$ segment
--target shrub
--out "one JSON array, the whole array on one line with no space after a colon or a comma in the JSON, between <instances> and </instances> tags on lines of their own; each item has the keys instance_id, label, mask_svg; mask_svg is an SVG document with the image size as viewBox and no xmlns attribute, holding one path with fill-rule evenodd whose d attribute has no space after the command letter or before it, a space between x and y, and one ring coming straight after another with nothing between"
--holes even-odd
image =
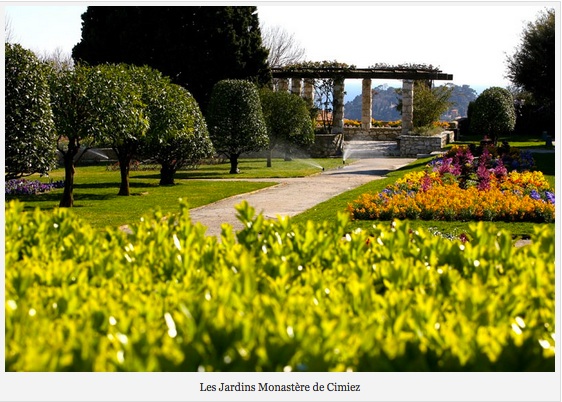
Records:
<instances>
[{"instance_id":1,"label":"shrub","mask_svg":"<svg viewBox=\"0 0 562 402\"><path fill-rule=\"evenodd\" d=\"M504 133L512 131L515 127L516 118L513 97L509 91L503 88L497 87L492 87L483 91L473 103L470 109L470 126L472 131L487 136L496 144L499 136Z\"/></svg>"},{"instance_id":2,"label":"shrub","mask_svg":"<svg viewBox=\"0 0 562 402\"><path fill-rule=\"evenodd\" d=\"M182 203L180 215L167 217L158 210L131 226L132 235L111 228L97 233L67 209L25 211L22 203L10 202L6 210L5 371L374 371L554 371L555 288L554 233L550 227L535 231L530 245L519 248L512 247L511 233L471 223L464 242L444 240L423 230L413 231L408 223L396 221L390 226L376 226L371 237L364 231L347 232L348 218L341 213L334 222L309 223L304 227L293 225L290 219L268 220L244 203L236 208L244 229L234 233L225 225L220 242L204 235L205 228L190 221L186 204Z\"/></svg>"},{"instance_id":3,"label":"shrub","mask_svg":"<svg viewBox=\"0 0 562 402\"><path fill-rule=\"evenodd\" d=\"M42 64L32 52L17 44L11 44L5 43L5 176L7 180L37 173L47 173L56 165L56 137L51 106L46 66Z\"/></svg>"}]
</instances>

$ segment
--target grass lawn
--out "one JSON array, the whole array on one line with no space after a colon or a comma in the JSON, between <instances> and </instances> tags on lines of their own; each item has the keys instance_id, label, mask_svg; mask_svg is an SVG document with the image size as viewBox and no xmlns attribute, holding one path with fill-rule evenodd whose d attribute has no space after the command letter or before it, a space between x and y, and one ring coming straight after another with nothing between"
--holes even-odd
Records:
<instances>
[{"instance_id":1,"label":"grass lawn","mask_svg":"<svg viewBox=\"0 0 562 402\"><path fill-rule=\"evenodd\" d=\"M176 177L182 179L195 179L234 178L240 179L249 178L280 178L303 177L320 173L322 168L329 169L341 166L341 158L295 159L288 161L281 159L273 159L271 168L266 167L266 160L258 158L256 159L239 159L239 165L240 173L236 175L229 174L230 164L227 162L216 165L201 165L197 169L181 171L176 174ZM153 172L157 175L159 173Z\"/></svg>"},{"instance_id":2,"label":"grass lawn","mask_svg":"<svg viewBox=\"0 0 562 402\"><path fill-rule=\"evenodd\" d=\"M160 207L166 214L178 211L178 198L186 199L192 208L208 204L234 195L258 190L275 184L275 178L302 177L319 173L322 167L328 169L340 166L341 158L327 158L323 159L296 159L289 161L274 159L271 168L267 168L265 159L240 159L239 166L241 173L236 175L228 174L230 166L228 162L209 165L201 165L198 169L181 171L176 174L176 186L158 186L159 174L158 170L132 171L130 175L131 197L117 196L120 180L118 171L107 170L105 165L77 167L75 179L75 209L83 219L96 228L124 225L135 221L154 207ZM407 173L416 170L422 170L432 158L424 158L389 174L383 179L374 181L328 200L292 218L293 222L303 224L308 220L321 221L334 219L338 213L346 210L348 204L366 192L379 192ZM6 196L6 201L16 198L25 202L27 208L51 209L58 206L62 193L62 188L49 193L31 196ZM432 231L456 235L463 233L469 222L419 221L414 224L418 227L431 228ZM555 183L555 155L551 153L536 153L535 158L537 168L542 171L553 188ZM500 228L506 228L516 236L527 237L538 223L516 223L494 222ZM519 142L509 142L514 146L533 151L545 149L543 140L524 139ZM352 228L361 228L367 230L380 221L352 221ZM58 169L51 173L51 179L61 181L64 177L64 170ZM271 181L257 182L243 181L252 178L272 179ZM479 141L459 141L454 144L476 143ZM28 179L38 179L33 176Z\"/></svg>"},{"instance_id":3,"label":"grass lawn","mask_svg":"<svg viewBox=\"0 0 562 402\"><path fill-rule=\"evenodd\" d=\"M519 136L503 137L498 137L498 147L502 142L503 140L507 140L510 146L519 148L523 149L536 150L554 150L554 146L547 146L545 139L530 136L517 135ZM468 136L461 139L462 140L455 141L454 145L459 145L474 144L479 145L481 138L476 136Z\"/></svg>"},{"instance_id":4,"label":"grass lawn","mask_svg":"<svg viewBox=\"0 0 562 402\"><path fill-rule=\"evenodd\" d=\"M293 222L304 225L309 220L319 221L336 219L337 213L346 210L348 203L352 202L362 194L368 192L378 193L401 177L412 171L423 170L425 166L432 158L422 158L402 168L388 174L386 178L374 181L330 199L292 218ZM416 220L414 226L429 229L434 232L456 236L466 230L469 222L454 221L450 222L444 221L430 221ZM555 153L541 153L535 155L536 166L543 173L553 189L555 181ZM555 224L522 223L492 222L500 229L510 230L513 236L527 238L537 225L553 225ZM361 228L368 231L373 225L378 224L389 225L389 221L355 220L351 222L351 229ZM528 142L524 142L522 148L532 148L526 146Z\"/></svg>"},{"instance_id":5,"label":"grass lawn","mask_svg":"<svg viewBox=\"0 0 562 402\"><path fill-rule=\"evenodd\" d=\"M240 159L240 167L241 173L236 175L229 174L230 163L200 166L197 170L180 171L176 173L176 186L159 186L159 172L155 170L147 171L131 171L130 176L131 197L117 196L120 182L119 171L108 169L106 165L80 166L76 168L74 191L75 204L73 210L93 227L98 228L109 226L115 227L134 222L153 208L160 207L164 213L173 213L179 211L178 198L184 198L192 208L208 204L235 195L255 191L276 184L274 180L263 182L250 182L243 179L252 178L301 177L317 173L321 170L311 163L317 163L328 168L340 165L340 159L328 159L283 161L282 159L274 159L271 168L267 168L265 159ZM24 202L28 209L40 208L47 210L57 207L62 196L63 189L57 189L47 193L28 196L6 196L5 200L19 199ZM64 169L57 169L50 174L50 178L55 181L64 179ZM27 179L48 182L49 178L40 178L36 174ZM238 180L201 180L202 179L236 179Z\"/></svg>"}]
</instances>

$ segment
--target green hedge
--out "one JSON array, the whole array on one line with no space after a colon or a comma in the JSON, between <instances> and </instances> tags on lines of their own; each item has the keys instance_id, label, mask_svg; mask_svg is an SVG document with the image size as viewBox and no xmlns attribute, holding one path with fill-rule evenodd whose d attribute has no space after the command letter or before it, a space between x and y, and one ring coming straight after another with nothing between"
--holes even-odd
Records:
<instances>
[{"instance_id":1,"label":"green hedge","mask_svg":"<svg viewBox=\"0 0 562 402\"><path fill-rule=\"evenodd\" d=\"M182 202L180 215L165 217L160 210L132 225L133 235L116 230L95 231L66 209L26 212L22 203L10 202L6 207L6 371L347 371L554 371L555 294L554 233L552 229L537 230L529 246L514 248L510 233L471 224L465 243L443 239L422 231L413 231L407 223L397 221L390 227L374 227L374 237L360 231L347 233L347 218L342 213L336 221L297 227L288 219L269 221L244 203L236 209L245 229L235 232L224 230L221 241L204 235L205 228L190 221L187 205Z\"/></svg>"}]
</instances>

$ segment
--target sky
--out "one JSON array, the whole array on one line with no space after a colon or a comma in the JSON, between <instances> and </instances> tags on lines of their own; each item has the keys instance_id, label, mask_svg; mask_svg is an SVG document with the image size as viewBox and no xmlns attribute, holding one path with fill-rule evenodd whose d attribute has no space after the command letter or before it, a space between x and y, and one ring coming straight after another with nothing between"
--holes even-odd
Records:
<instances>
[{"instance_id":1,"label":"sky","mask_svg":"<svg viewBox=\"0 0 562 402\"><path fill-rule=\"evenodd\" d=\"M257 3L259 21L266 26L282 26L305 49L306 59L312 61L335 60L359 67L368 67L378 63L395 64L427 64L440 68L443 72L454 75L452 83L459 85L469 85L478 92L491 86L507 87L510 83L506 76L506 58L514 53L521 40L521 35L527 23L535 21L540 11L548 7L559 7L560 2L461 2L428 3L424 2L362 2ZM86 9L86 5L61 5L57 3L44 2L40 5L9 5L4 8L13 41L38 53L51 53L57 48L68 54L81 37L81 15ZM361 92L360 80L346 80L347 98ZM401 86L398 81L383 82L374 80L373 86L387 83L392 86Z\"/></svg>"}]
</instances>

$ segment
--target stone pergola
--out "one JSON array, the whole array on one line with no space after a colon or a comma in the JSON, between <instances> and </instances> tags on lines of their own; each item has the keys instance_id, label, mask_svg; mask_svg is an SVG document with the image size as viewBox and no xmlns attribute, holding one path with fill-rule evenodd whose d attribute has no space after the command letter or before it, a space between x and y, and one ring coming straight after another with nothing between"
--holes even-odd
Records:
<instances>
[{"instance_id":1,"label":"stone pergola","mask_svg":"<svg viewBox=\"0 0 562 402\"><path fill-rule=\"evenodd\" d=\"M277 80L277 91L289 91L289 79L291 80L290 87L291 92L300 95L312 106L314 98L314 79L324 79L329 78L334 80L333 118L332 133L343 133L344 101L344 79L362 79L362 127L367 129L371 128L372 108L372 93L371 89L372 79L402 80L402 134L407 134L413 129L413 102L414 80L452 80L454 75L444 73L440 70L429 67L384 67L362 68L350 68L296 67L288 68L272 68L272 77Z\"/></svg>"}]
</instances>

